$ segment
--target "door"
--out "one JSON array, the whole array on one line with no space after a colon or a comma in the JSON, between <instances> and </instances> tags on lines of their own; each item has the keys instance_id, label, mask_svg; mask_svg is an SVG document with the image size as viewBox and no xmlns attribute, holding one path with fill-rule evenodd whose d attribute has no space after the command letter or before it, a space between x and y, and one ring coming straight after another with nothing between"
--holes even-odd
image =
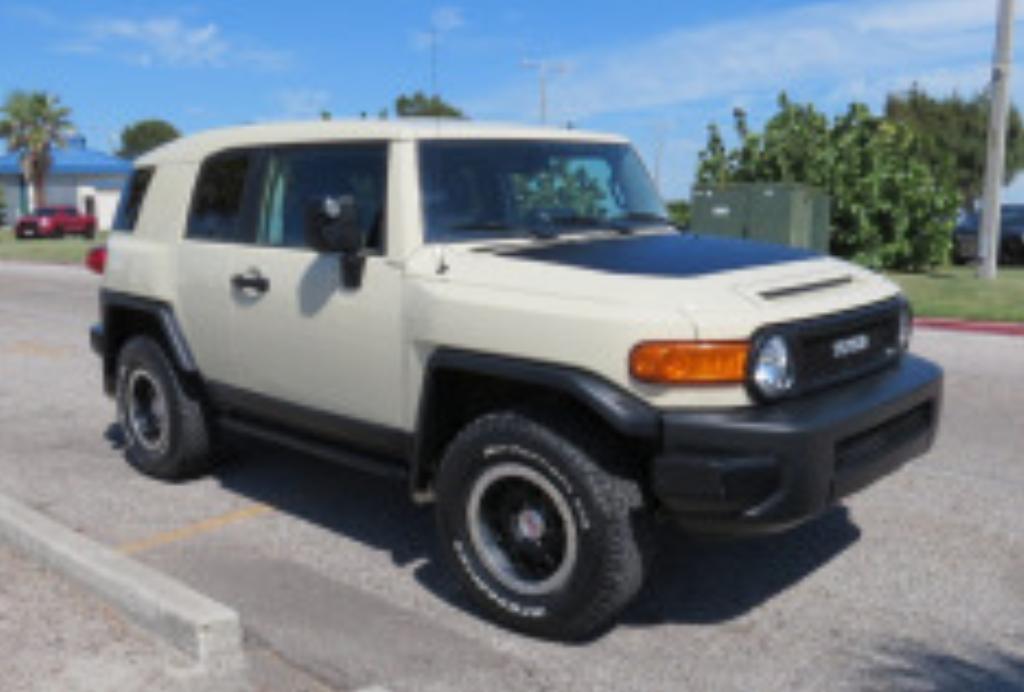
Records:
<instances>
[{"instance_id":1,"label":"door","mask_svg":"<svg viewBox=\"0 0 1024 692\"><path fill-rule=\"evenodd\" d=\"M233 254L240 243L254 243L256 235L252 198L256 193L259 157L250 151L233 151L213 155L202 164L193 192L185 235L179 246L177 266L179 309L177 315L200 371L212 385L231 380L233 359L230 321L233 305L233 293L230 281ZM160 174L154 180L153 194L160 193Z\"/></svg>"},{"instance_id":2,"label":"door","mask_svg":"<svg viewBox=\"0 0 1024 692\"><path fill-rule=\"evenodd\" d=\"M364 431L367 424L389 430L402 428L401 325L402 273L398 264L387 261L385 242L385 209L388 147L384 142L276 148L265 152L256 204L256 243L237 246L232 261L233 386L254 395L252 413L331 436ZM306 244L306 217L311 205L339 195L354 196L368 252L361 286L351 289L342 288L340 256L315 252Z\"/></svg>"}]
</instances>

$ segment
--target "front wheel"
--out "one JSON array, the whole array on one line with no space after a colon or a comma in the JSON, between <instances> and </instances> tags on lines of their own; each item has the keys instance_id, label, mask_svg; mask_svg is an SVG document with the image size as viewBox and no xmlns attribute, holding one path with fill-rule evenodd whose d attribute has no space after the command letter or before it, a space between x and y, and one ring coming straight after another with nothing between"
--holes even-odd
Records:
<instances>
[{"instance_id":1,"label":"front wheel","mask_svg":"<svg viewBox=\"0 0 1024 692\"><path fill-rule=\"evenodd\" d=\"M649 519L638 483L626 475L610 472L608 460L599 458L606 452L585 443L594 435L578 434L567 420L516 412L487 414L463 429L446 451L439 473L437 488L437 521L445 557L478 607L493 619L520 632L572 641L590 636L613 620L640 589L644 580Z\"/></svg>"}]
</instances>

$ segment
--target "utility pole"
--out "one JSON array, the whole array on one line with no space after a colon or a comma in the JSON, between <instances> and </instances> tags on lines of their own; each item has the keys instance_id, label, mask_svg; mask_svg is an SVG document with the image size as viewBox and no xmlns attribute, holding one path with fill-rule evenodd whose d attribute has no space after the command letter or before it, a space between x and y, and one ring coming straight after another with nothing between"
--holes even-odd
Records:
<instances>
[{"instance_id":1,"label":"utility pole","mask_svg":"<svg viewBox=\"0 0 1024 692\"><path fill-rule=\"evenodd\" d=\"M541 123L546 123L547 119L547 80L549 73L565 74L566 70L566 66L561 63L556 63L546 60L537 60L525 59L521 62L523 67L529 69L536 69L538 73L539 83L539 115Z\"/></svg>"},{"instance_id":2,"label":"utility pole","mask_svg":"<svg viewBox=\"0 0 1024 692\"><path fill-rule=\"evenodd\" d=\"M1001 215L1001 197L1004 175L1009 96L1014 8L1014 0L1000 0L991 86L990 124L988 132L986 169L985 173L982 218L979 235L979 253L981 261L978 267L978 278L992 280L997 277L1000 239Z\"/></svg>"},{"instance_id":3,"label":"utility pole","mask_svg":"<svg viewBox=\"0 0 1024 692\"><path fill-rule=\"evenodd\" d=\"M437 82L437 54L438 32L436 27L432 26L430 30L430 71L431 97L438 97Z\"/></svg>"}]
</instances>

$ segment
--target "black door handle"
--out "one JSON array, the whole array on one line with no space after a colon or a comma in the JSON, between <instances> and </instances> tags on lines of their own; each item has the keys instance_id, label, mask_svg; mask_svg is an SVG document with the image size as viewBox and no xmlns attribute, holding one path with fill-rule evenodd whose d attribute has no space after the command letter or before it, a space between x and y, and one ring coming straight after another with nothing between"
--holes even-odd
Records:
<instances>
[{"instance_id":1,"label":"black door handle","mask_svg":"<svg viewBox=\"0 0 1024 692\"><path fill-rule=\"evenodd\" d=\"M236 274L231 277L231 286L237 290L251 290L260 293L264 293L268 291L270 287L270 283L269 279L261 275L257 270L253 269L243 274Z\"/></svg>"}]
</instances>

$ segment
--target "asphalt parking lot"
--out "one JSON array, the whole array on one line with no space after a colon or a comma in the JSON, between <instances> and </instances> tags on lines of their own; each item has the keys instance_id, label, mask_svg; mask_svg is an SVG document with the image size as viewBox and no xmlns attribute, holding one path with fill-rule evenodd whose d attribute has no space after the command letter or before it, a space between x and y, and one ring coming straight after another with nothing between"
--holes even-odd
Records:
<instances>
[{"instance_id":1,"label":"asphalt parking lot","mask_svg":"<svg viewBox=\"0 0 1024 692\"><path fill-rule=\"evenodd\" d=\"M261 445L241 444L237 458L209 478L181 485L163 485L132 472L120 457L112 403L101 394L98 365L87 344L87 327L95 318L95 279L83 269L0 264L0 491L185 582L240 611L256 679L270 689L356 689L376 685L392 690L617 690L1024 689L1024 338L923 331L916 335L915 350L945 366L948 381L942 431L936 450L811 524L783 536L733 543L701 543L664 531L662 556L647 590L614 630L587 644L569 646L536 641L503 631L474 616L439 564L431 512L408 503L403 486Z\"/></svg>"}]
</instances>

